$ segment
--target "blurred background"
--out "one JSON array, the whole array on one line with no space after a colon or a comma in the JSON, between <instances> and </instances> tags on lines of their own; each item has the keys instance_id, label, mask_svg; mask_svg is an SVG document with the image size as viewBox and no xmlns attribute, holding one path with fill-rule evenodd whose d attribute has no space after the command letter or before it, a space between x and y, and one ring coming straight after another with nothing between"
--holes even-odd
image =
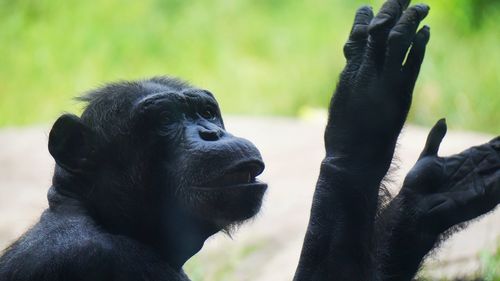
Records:
<instances>
[{"instance_id":1,"label":"blurred background","mask_svg":"<svg viewBox=\"0 0 500 281\"><path fill-rule=\"evenodd\" d=\"M0 194L11 201L0 204L0 246L4 247L31 224L46 205L44 196L49 184L52 162L46 151L46 134L52 122L63 112L79 112L82 106L71 98L108 81L145 78L156 75L169 75L181 77L200 87L210 89L216 96L225 114L244 116L230 118L232 128L261 146L269 168L264 177L278 186L300 183L307 184L308 193L292 199L293 192L270 193L261 218L254 223L263 230L257 234L251 232L252 226L242 229L243 235L268 237L260 240L242 238L243 242L210 242L206 253L192 260L187 267L194 280L263 280L248 277L255 266L269 260L279 251L295 257L298 253L274 247L281 239L277 232L268 231L276 220L281 220L293 210L301 210L298 219L286 218L304 224L292 229L300 243L308 214L308 198L301 201L300 208L292 204L310 196L321 157L321 132L327 105L339 73L344 65L342 46L349 32L355 10L362 4L371 4L377 10L383 1L334 0L286 1L217 0L205 1L159 0L125 1L0 0L0 147ZM409 122L427 128L441 117L446 117L450 128L457 131L450 140L449 153L455 153L468 146L480 143L500 132L500 0L426 0L432 9L425 23L431 26L431 40L415 93ZM500 237L500 231L488 231L489 243L478 246L466 257L474 259L474 269L500 281L500 260L494 236ZM411 167L420 148L427 129L409 126L407 140L408 152L402 151L403 166ZM280 182L293 167L282 167L279 161L292 160L287 152L312 151L309 162L298 159L300 169L289 182ZM280 270L278 261L275 269L280 276L289 276ZM289 146L282 143L288 133ZM454 276L452 271L437 276ZM266 216L266 210L278 217Z\"/></svg>"}]
</instances>

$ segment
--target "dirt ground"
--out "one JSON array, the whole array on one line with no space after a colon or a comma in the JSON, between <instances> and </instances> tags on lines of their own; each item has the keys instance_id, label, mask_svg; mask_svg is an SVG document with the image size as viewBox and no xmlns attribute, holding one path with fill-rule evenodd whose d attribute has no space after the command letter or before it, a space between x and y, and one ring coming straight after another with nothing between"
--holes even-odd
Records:
<instances>
[{"instance_id":1,"label":"dirt ground","mask_svg":"<svg viewBox=\"0 0 500 281\"><path fill-rule=\"evenodd\" d=\"M193 275L212 276L212 280L291 280L298 258L309 214L309 210L313 191L323 153L322 136L324 122L279 118L257 118L229 117L226 121L229 132L250 139L260 148L266 164L266 170L260 178L269 183L269 189L262 211L252 222L243 226L232 238L219 234L209 240L200 254L187 264L187 268ZM37 220L42 210L47 207L46 193L51 181L53 162L47 150L48 127L0 129L0 249L5 247ZM466 274L477 269L480 251L494 251L500 237L500 211L498 210L474 222L464 231L455 235L448 241L427 261L426 273L432 276L453 276ZM395 192L404 174L411 168L422 148L428 129L407 125L400 140L397 152L399 168L392 177L396 179L392 187ZM492 136L467 132L449 131L441 149L441 155L457 153L470 146L488 141Z\"/></svg>"}]
</instances>

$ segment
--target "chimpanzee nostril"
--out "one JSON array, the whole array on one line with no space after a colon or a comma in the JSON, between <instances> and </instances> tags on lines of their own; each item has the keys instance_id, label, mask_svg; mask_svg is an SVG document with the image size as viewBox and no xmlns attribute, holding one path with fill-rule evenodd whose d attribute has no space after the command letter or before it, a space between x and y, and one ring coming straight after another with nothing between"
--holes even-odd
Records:
<instances>
[{"instance_id":1,"label":"chimpanzee nostril","mask_svg":"<svg viewBox=\"0 0 500 281\"><path fill-rule=\"evenodd\" d=\"M220 139L220 137L219 132L214 130L200 129L199 132L200 137L204 140L207 141L216 141Z\"/></svg>"}]
</instances>

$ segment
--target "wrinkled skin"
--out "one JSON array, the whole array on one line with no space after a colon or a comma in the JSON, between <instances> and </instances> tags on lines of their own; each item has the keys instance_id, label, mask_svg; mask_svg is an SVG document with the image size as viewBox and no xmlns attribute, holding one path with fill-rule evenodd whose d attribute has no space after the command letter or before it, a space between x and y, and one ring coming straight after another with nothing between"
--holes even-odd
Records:
<instances>
[{"instance_id":1,"label":"wrinkled skin","mask_svg":"<svg viewBox=\"0 0 500 281\"><path fill-rule=\"evenodd\" d=\"M386 225L380 230L378 239L383 240L379 254L380 275L382 280L410 280L416 273L425 255L445 237L447 232L453 231L453 227L482 215L494 209L500 202L500 136L485 144L473 147L453 156L441 157L437 155L440 144L446 132L446 125L444 120L440 120L433 128L429 134L426 145L417 162L406 177L402 189L382 214L382 219Z\"/></svg>"},{"instance_id":2,"label":"wrinkled skin","mask_svg":"<svg viewBox=\"0 0 500 281\"><path fill-rule=\"evenodd\" d=\"M391 163L397 139L409 111L414 85L420 69L429 37L429 27L424 27L417 31L420 21L424 19L430 9L425 5L418 5L408 8L409 1L390 0L385 2L378 14L374 17L370 7L362 7L357 11L351 33L344 49L347 62L330 105L329 118L325 132L325 144L326 154L322 164L312 204L310 219L299 263L294 280L368 280L372 278L374 271L371 258L374 221L377 208L379 187ZM405 55L409 50L408 58L405 62Z\"/></svg>"},{"instance_id":3,"label":"wrinkled skin","mask_svg":"<svg viewBox=\"0 0 500 281\"><path fill-rule=\"evenodd\" d=\"M344 48L347 64L341 75L336 91L331 103L329 121L325 134L327 156L341 157L345 155L359 157L363 159L353 159L364 163L367 156L384 157L383 163L390 162L396 141L403 125L410 107L413 90L425 52L425 47L429 39L429 28L425 26L417 32L418 24L428 15L429 7L421 4L409 8L403 12L402 8L408 5L410 1L399 1L393 0L385 3L378 14L373 19L373 13L370 7L362 7L357 11L351 34ZM404 62L405 55L410 48L408 59ZM386 170L385 166L380 170Z\"/></svg>"},{"instance_id":4,"label":"wrinkled skin","mask_svg":"<svg viewBox=\"0 0 500 281\"><path fill-rule=\"evenodd\" d=\"M377 210L385 198L379 199L380 185L390 166L397 140L411 104L412 94L424 55L430 29L426 26L417 31L419 23L425 18L429 10L428 6L421 4L407 8L409 1L401 0L390 0L385 2L379 13L374 17L370 7L363 7L358 10L349 39L344 48L347 62L330 105L329 118L325 133L325 143L326 155L321 166L320 174L314 194L309 223L299 263L294 280L412 280L424 258L443 236L457 225L486 213L494 208L500 200L499 138L451 157L437 157L437 150L446 130L445 121L440 121L432 131L421 158L409 174L399 195L384 208Z\"/></svg>"},{"instance_id":5,"label":"wrinkled skin","mask_svg":"<svg viewBox=\"0 0 500 281\"><path fill-rule=\"evenodd\" d=\"M179 80L165 77L156 77L146 80L109 84L91 92L82 99L88 103L81 117L65 113L54 123L49 136L49 150L56 163L53 181L48 194L49 207L34 226L3 252L0 258L0 281L67 281L126 281L150 280L189 281L182 269L183 264L201 249L205 240L221 230L226 231L252 217L259 211L267 186L254 178L265 169L258 149L249 141L232 135L226 131L217 102L210 92L189 85Z\"/></svg>"},{"instance_id":6,"label":"wrinkled skin","mask_svg":"<svg viewBox=\"0 0 500 281\"><path fill-rule=\"evenodd\" d=\"M437 152L447 126L440 122L433 129L430 133L426 147L417 163L407 175L400 195L412 201L415 211L414 218L423 230L432 234L440 234L455 225L477 217L493 209L500 201L500 183L498 179L500 175L500 138L496 138L488 143L468 149L458 154L447 157L438 157Z\"/></svg>"},{"instance_id":7,"label":"wrinkled skin","mask_svg":"<svg viewBox=\"0 0 500 281\"><path fill-rule=\"evenodd\" d=\"M53 126L49 140L49 150L57 162L52 186L48 193L49 206L36 225L6 250L0 259L0 280L189 280L182 270L183 263L201 249L206 238L221 230L227 230L258 213L266 186L254 179L264 168L259 152L250 142L235 137L226 132L217 104L210 93L169 78L154 78L149 80L111 84L91 93L86 100L90 103L81 117L65 114ZM329 118L324 137L326 150L314 196L309 224L294 280L411 280L425 256L452 227L492 210L500 202L499 138L451 157L437 157L437 150L447 128L442 120L432 131L422 156L407 177L400 193L383 210L378 210L380 185L390 165L398 136L405 121L411 102L412 94L429 38L429 27L417 28L430 9L424 5L409 6L409 0L388 0L374 18L371 8L365 7L358 10L352 30L344 49L347 62L330 105Z\"/></svg>"}]
</instances>

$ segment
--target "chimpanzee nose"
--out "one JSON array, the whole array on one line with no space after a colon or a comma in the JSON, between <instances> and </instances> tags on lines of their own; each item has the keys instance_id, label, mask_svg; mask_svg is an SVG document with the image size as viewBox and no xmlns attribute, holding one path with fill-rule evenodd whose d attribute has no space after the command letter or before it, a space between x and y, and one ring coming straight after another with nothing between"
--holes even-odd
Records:
<instances>
[{"instance_id":1,"label":"chimpanzee nose","mask_svg":"<svg viewBox=\"0 0 500 281\"><path fill-rule=\"evenodd\" d=\"M215 141L219 140L222 136L222 132L220 130L214 129L200 128L199 131L199 136L200 136L202 140L209 141Z\"/></svg>"}]
</instances>

